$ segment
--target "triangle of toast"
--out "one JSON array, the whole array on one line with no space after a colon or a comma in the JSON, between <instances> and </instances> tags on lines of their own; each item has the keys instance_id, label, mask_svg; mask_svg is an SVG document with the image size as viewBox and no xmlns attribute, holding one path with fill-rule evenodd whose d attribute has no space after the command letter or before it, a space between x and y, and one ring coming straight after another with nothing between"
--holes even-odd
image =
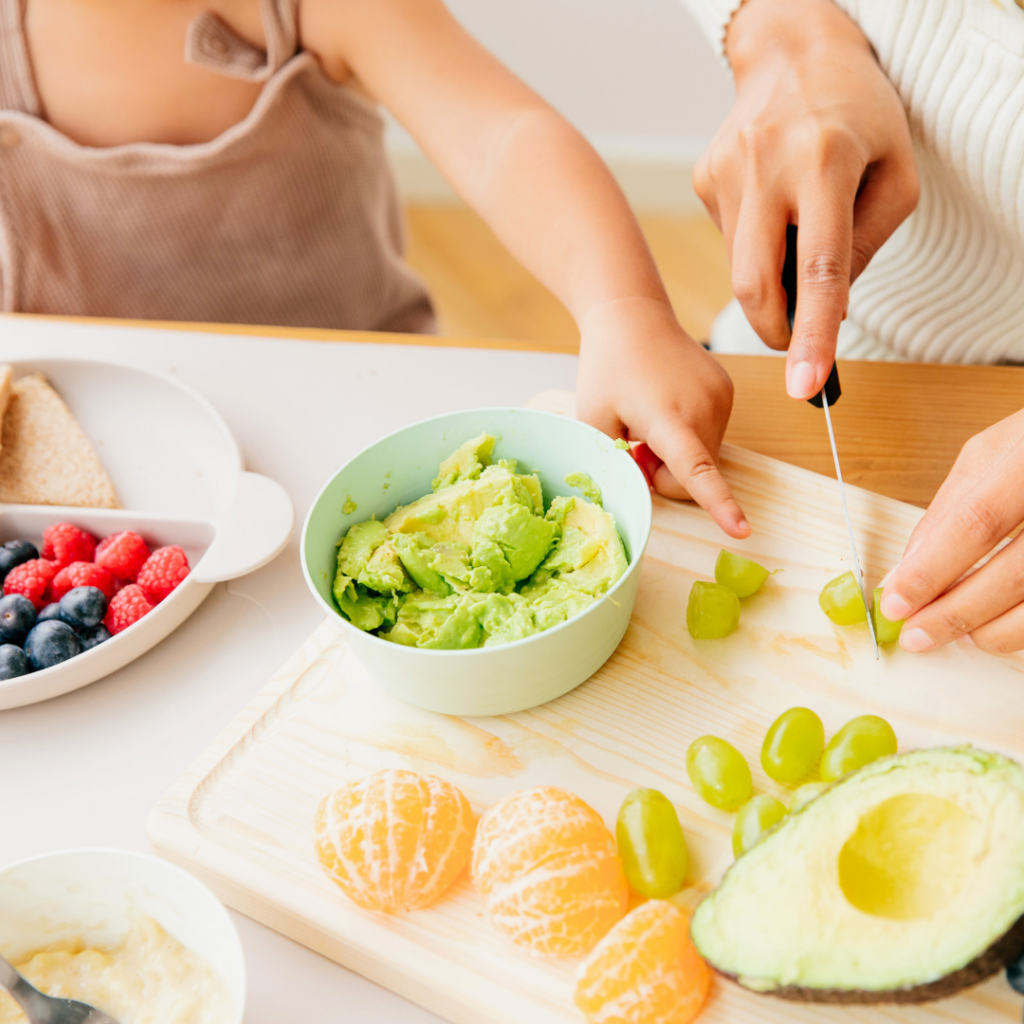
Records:
<instances>
[{"instance_id":1,"label":"triangle of toast","mask_svg":"<svg viewBox=\"0 0 1024 1024\"><path fill-rule=\"evenodd\" d=\"M0 433L0 503L109 508L121 508L117 494L93 447L63 401L41 373L21 378L11 385L11 367L0 367L0 407L6 389L9 393Z\"/></svg>"}]
</instances>

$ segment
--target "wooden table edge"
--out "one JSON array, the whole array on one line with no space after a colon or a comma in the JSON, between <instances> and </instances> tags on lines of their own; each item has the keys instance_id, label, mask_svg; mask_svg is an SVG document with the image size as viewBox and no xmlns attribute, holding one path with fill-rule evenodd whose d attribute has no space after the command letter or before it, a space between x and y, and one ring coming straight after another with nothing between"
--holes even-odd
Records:
<instances>
[{"instance_id":1,"label":"wooden table edge","mask_svg":"<svg viewBox=\"0 0 1024 1024\"><path fill-rule=\"evenodd\" d=\"M520 351L566 355L578 355L578 344L563 343L559 345L519 339L462 338L454 336L341 330L320 328L182 321L170 321L16 313L3 313L4 318L74 324L89 326L149 329L195 333L203 333L336 343L379 344Z\"/></svg>"},{"instance_id":2,"label":"wooden table edge","mask_svg":"<svg viewBox=\"0 0 1024 1024\"><path fill-rule=\"evenodd\" d=\"M1024 407L1024 372L1019 367L849 360L839 360L845 396L833 419L847 482L921 507L928 506L967 439ZM821 413L785 396L785 360L769 355L714 354L733 379L735 395L726 441L827 476L835 476ZM167 321L11 313L2 315L15 319L99 327L127 328L332 343L351 343L566 355L578 355L577 345L556 346L529 340L419 335L279 326Z\"/></svg>"}]
</instances>

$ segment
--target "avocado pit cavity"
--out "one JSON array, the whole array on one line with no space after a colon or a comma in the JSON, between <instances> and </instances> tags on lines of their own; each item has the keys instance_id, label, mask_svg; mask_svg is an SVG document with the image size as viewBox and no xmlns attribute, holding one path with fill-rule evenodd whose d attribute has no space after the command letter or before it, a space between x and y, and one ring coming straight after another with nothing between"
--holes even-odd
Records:
<instances>
[{"instance_id":1,"label":"avocado pit cavity","mask_svg":"<svg viewBox=\"0 0 1024 1024\"><path fill-rule=\"evenodd\" d=\"M838 863L840 885L848 901L859 910L878 917L906 921L932 917L957 895L974 866L972 850L976 849L976 820L952 801L928 794L908 793L884 801L863 815L856 830L843 846Z\"/></svg>"}]
</instances>

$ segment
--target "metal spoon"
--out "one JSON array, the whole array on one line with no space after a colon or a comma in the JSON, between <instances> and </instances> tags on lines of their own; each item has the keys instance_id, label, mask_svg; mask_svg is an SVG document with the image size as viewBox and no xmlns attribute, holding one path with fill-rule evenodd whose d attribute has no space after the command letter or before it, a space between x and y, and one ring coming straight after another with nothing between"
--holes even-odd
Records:
<instances>
[{"instance_id":1,"label":"metal spoon","mask_svg":"<svg viewBox=\"0 0 1024 1024\"><path fill-rule=\"evenodd\" d=\"M118 1024L111 1017L84 1003L72 1000L47 996L40 992L25 979L20 974L7 960L0 956L0 989L7 991L20 1005L28 1018L29 1024Z\"/></svg>"}]
</instances>

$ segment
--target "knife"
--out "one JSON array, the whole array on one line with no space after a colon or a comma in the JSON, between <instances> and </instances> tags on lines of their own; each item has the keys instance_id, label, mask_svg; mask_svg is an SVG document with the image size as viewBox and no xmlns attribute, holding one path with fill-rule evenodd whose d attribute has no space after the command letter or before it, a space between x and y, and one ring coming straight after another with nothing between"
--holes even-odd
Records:
<instances>
[{"instance_id":1,"label":"knife","mask_svg":"<svg viewBox=\"0 0 1024 1024\"><path fill-rule=\"evenodd\" d=\"M870 603L867 598L863 574L855 542L838 452L831 418L830 409L842 397L837 365L834 361L822 391L808 400L814 406L823 409L836 471L850 546L854 562L857 580L867 614L867 620L876 660L880 655ZM786 250L782 275L782 283L787 295L787 313L791 332L794 325L797 296L797 226L788 224L786 235Z\"/></svg>"}]
</instances>

